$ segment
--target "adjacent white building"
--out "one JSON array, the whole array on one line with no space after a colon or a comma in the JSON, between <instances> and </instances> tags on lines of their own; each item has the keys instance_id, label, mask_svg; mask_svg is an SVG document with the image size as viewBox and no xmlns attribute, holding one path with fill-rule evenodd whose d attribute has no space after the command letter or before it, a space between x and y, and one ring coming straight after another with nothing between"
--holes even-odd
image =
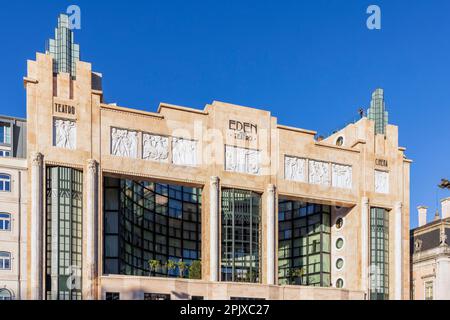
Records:
<instances>
[{"instance_id":1,"label":"adjacent white building","mask_svg":"<svg viewBox=\"0 0 450 320\"><path fill-rule=\"evenodd\" d=\"M427 223L427 207L421 206L418 208L419 220L419 227L411 231L411 268L412 272L411 283L411 298L414 300L450 300L450 201L450 197L441 201L442 205L442 216L437 212L432 222Z\"/></svg>"}]
</instances>

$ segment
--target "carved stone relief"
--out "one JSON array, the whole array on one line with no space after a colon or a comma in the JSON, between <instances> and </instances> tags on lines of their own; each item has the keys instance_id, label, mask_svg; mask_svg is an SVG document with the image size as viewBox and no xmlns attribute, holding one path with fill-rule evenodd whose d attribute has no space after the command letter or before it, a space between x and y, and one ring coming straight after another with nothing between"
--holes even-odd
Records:
<instances>
[{"instance_id":1,"label":"carved stone relief","mask_svg":"<svg viewBox=\"0 0 450 320\"><path fill-rule=\"evenodd\" d=\"M231 146L225 146L225 170L227 171L258 175L260 174L261 152L257 150L253 150Z\"/></svg>"},{"instance_id":2,"label":"carved stone relief","mask_svg":"<svg viewBox=\"0 0 450 320\"><path fill-rule=\"evenodd\" d=\"M172 141L173 164L183 166L197 166L197 142L195 141L185 139L181 138L176 138L174 137Z\"/></svg>"},{"instance_id":3,"label":"carved stone relief","mask_svg":"<svg viewBox=\"0 0 450 320\"><path fill-rule=\"evenodd\" d=\"M333 187L339 188L350 189L352 188L352 168L353 167L344 165L332 164L332 183Z\"/></svg>"},{"instance_id":4,"label":"carved stone relief","mask_svg":"<svg viewBox=\"0 0 450 320\"><path fill-rule=\"evenodd\" d=\"M168 162L169 154L169 138L167 137L155 135L147 134L143 134L143 159L148 160L160 162Z\"/></svg>"},{"instance_id":5,"label":"carved stone relief","mask_svg":"<svg viewBox=\"0 0 450 320\"><path fill-rule=\"evenodd\" d=\"M388 194L389 192L389 173L383 171L375 170L375 192L378 193Z\"/></svg>"},{"instance_id":6,"label":"carved stone relief","mask_svg":"<svg viewBox=\"0 0 450 320\"><path fill-rule=\"evenodd\" d=\"M137 131L131 131L123 129L112 128L111 137L111 154L117 156L132 158L137 158L138 154L137 150L138 142Z\"/></svg>"},{"instance_id":7,"label":"carved stone relief","mask_svg":"<svg viewBox=\"0 0 450 320\"><path fill-rule=\"evenodd\" d=\"M285 158L285 179L287 180L299 182L307 182L306 167L306 159L299 158L287 156Z\"/></svg>"},{"instance_id":8,"label":"carved stone relief","mask_svg":"<svg viewBox=\"0 0 450 320\"><path fill-rule=\"evenodd\" d=\"M325 162L310 160L309 161L309 183L314 184L328 186L331 184L330 181L330 164Z\"/></svg>"},{"instance_id":9,"label":"carved stone relief","mask_svg":"<svg viewBox=\"0 0 450 320\"><path fill-rule=\"evenodd\" d=\"M76 149L76 125L75 121L60 119L54 119L54 129L53 127L54 134L54 140L53 145L59 148L70 149Z\"/></svg>"}]
</instances>

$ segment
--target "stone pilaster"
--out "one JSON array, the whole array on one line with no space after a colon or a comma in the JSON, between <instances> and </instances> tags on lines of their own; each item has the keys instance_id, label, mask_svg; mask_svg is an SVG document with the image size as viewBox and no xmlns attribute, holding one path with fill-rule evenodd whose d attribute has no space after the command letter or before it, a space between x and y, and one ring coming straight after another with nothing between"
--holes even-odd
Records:
<instances>
[{"instance_id":1,"label":"stone pilaster","mask_svg":"<svg viewBox=\"0 0 450 320\"><path fill-rule=\"evenodd\" d=\"M396 202L394 208L395 222L394 226L395 230L394 255L395 277L394 300L402 300L403 276L403 269L402 267L403 261L402 228L403 230L402 209L402 202Z\"/></svg>"},{"instance_id":2,"label":"stone pilaster","mask_svg":"<svg viewBox=\"0 0 450 320\"><path fill-rule=\"evenodd\" d=\"M42 230L43 210L43 170L43 156L41 153L37 153L32 156L31 173L31 274L30 278L31 286L31 300L42 300L42 294L43 290L42 286L43 270L42 252L43 244Z\"/></svg>"},{"instance_id":3,"label":"stone pilaster","mask_svg":"<svg viewBox=\"0 0 450 320\"><path fill-rule=\"evenodd\" d=\"M368 282L369 268L368 270L369 264L369 253L368 255L369 247L369 211L370 209L369 204L369 200L367 197L363 197L361 201L361 290L368 294Z\"/></svg>"},{"instance_id":4,"label":"stone pilaster","mask_svg":"<svg viewBox=\"0 0 450 320\"><path fill-rule=\"evenodd\" d=\"M87 188L86 193L87 197L86 202L86 247L85 262L84 264L87 269L85 275L86 273L84 296L84 300L94 300L96 295L95 285L97 270L97 221L98 213L97 215L98 201L98 169L97 171L98 163L94 160L89 160L87 167Z\"/></svg>"},{"instance_id":5,"label":"stone pilaster","mask_svg":"<svg viewBox=\"0 0 450 320\"><path fill-rule=\"evenodd\" d=\"M267 237L267 253L266 257L267 261L267 284L271 285L275 285L275 202L276 194L274 185L270 184L267 189L267 231L266 229Z\"/></svg>"},{"instance_id":6,"label":"stone pilaster","mask_svg":"<svg viewBox=\"0 0 450 320\"><path fill-rule=\"evenodd\" d=\"M210 281L219 281L219 198L220 182L218 177L211 177L210 182L210 200L209 198L210 206L210 269Z\"/></svg>"}]
</instances>

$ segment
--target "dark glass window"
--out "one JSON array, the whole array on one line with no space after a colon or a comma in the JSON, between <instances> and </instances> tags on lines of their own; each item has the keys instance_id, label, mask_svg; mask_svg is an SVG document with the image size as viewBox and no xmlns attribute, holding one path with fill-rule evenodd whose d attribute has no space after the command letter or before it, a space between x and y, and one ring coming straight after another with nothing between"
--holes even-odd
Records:
<instances>
[{"instance_id":1,"label":"dark glass window","mask_svg":"<svg viewBox=\"0 0 450 320\"><path fill-rule=\"evenodd\" d=\"M0 270L10 270L11 268L11 253L7 252L0 252Z\"/></svg>"},{"instance_id":2,"label":"dark glass window","mask_svg":"<svg viewBox=\"0 0 450 320\"><path fill-rule=\"evenodd\" d=\"M193 296L192 295L191 300L204 300L204 297L202 296Z\"/></svg>"},{"instance_id":3,"label":"dark glass window","mask_svg":"<svg viewBox=\"0 0 450 320\"><path fill-rule=\"evenodd\" d=\"M156 300L160 301L167 300L171 300L171 298L170 294L166 294L152 293L144 293L144 300Z\"/></svg>"},{"instance_id":4,"label":"dark glass window","mask_svg":"<svg viewBox=\"0 0 450 320\"><path fill-rule=\"evenodd\" d=\"M144 276L173 277L186 277L197 279L201 277L201 189L141 181L123 180L105 176L104 183L104 274L114 274Z\"/></svg>"},{"instance_id":5,"label":"dark glass window","mask_svg":"<svg viewBox=\"0 0 450 320\"><path fill-rule=\"evenodd\" d=\"M387 210L380 208L371 208L370 219L370 296L371 300L389 300L389 215Z\"/></svg>"},{"instance_id":6,"label":"dark glass window","mask_svg":"<svg viewBox=\"0 0 450 320\"><path fill-rule=\"evenodd\" d=\"M250 191L231 189L224 189L222 192L222 244L221 277L222 281L245 282L249 282L256 283L260 282L260 241L261 199L260 195Z\"/></svg>"},{"instance_id":7,"label":"dark glass window","mask_svg":"<svg viewBox=\"0 0 450 320\"><path fill-rule=\"evenodd\" d=\"M78 170L62 167L49 167L47 170L46 193L47 191L46 224L46 297L50 300L81 300L81 296L82 244L83 182L83 173Z\"/></svg>"},{"instance_id":8,"label":"dark glass window","mask_svg":"<svg viewBox=\"0 0 450 320\"><path fill-rule=\"evenodd\" d=\"M106 300L120 300L120 293L114 292L106 292L105 299Z\"/></svg>"},{"instance_id":9,"label":"dark glass window","mask_svg":"<svg viewBox=\"0 0 450 320\"><path fill-rule=\"evenodd\" d=\"M330 246L331 237L330 232L330 217L331 207L324 205L279 199L279 213L278 226L279 230L278 267L279 273L278 277L280 285L299 285L328 287L331 285Z\"/></svg>"}]
</instances>

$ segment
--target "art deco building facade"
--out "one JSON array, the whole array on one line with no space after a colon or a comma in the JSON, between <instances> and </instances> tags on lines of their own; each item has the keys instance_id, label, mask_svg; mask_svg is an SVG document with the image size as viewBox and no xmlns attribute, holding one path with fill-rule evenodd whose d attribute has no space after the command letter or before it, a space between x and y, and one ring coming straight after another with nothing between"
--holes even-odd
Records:
<instances>
[{"instance_id":1,"label":"art deco building facade","mask_svg":"<svg viewBox=\"0 0 450 320\"><path fill-rule=\"evenodd\" d=\"M147 112L104 103L100 74L93 73L89 63L77 61L75 73L55 72L52 55L38 53L35 61L28 61L28 73L24 80L27 95L29 190L28 234L30 259L26 269L30 279L27 292L30 299L216 299L252 298L257 299L409 299L409 176L410 164L398 142L398 127L385 124L383 134L376 134L375 121L364 118L319 142L312 131L281 125L270 112L216 101L201 110L161 103L157 112Z\"/></svg>"},{"instance_id":2,"label":"art deco building facade","mask_svg":"<svg viewBox=\"0 0 450 320\"><path fill-rule=\"evenodd\" d=\"M449 245L450 241L450 198L442 200L442 219L438 211L435 216L434 220L427 223L427 208L422 206L418 208L419 214L419 227L411 231L411 298L414 300L450 300L450 249Z\"/></svg>"},{"instance_id":3,"label":"art deco building facade","mask_svg":"<svg viewBox=\"0 0 450 320\"><path fill-rule=\"evenodd\" d=\"M27 180L26 139L26 121L22 119L0 116L0 300L25 299L27 296L27 270L26 266L27 262L27 225L26 221L27 215L27 192L26 194Z\"/></svg>"}]
</instances>

